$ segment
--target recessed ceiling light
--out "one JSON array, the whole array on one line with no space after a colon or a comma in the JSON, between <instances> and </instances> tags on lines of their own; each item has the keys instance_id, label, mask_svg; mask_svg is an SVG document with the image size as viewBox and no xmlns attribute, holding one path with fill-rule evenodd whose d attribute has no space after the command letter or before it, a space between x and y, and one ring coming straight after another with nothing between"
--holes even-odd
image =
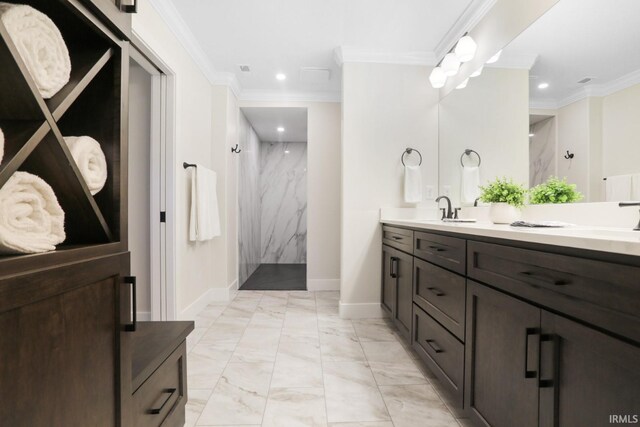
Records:
<instances>
[{"instance_id":1,"label":"recessed ceiling light","mask_svg":"<svg viewBox=\"0 0 640 427\"><path fill-rule=\"evenodd\" d=\"M285 150L284 152L285 154L289 154L291 152L289 150Z\"/></svg>"},{"instance_id":2,"label":"recessed ceiling light","mask_svg":"<svg viewBox=\"0 0 640 427\"><path fill-rule=\"evenodd\" d=\"M544 82L537 85L538 89L545 89L549 87L549 83Z\"/></svg>"},{"instance_id":3,"label":"recessed ceiling light","mask_svg":"<svg viewBox=\"0 0 640 427\"><path fill-rule=\"evenodd\" d=\"M285 128L283 127L277 127L277 131L280 132L284 132L285 130Z\"/></svg>"},{"instance_id":4,"label":"recessed ceiling light","mask_svg":"<svg viewBox=\"0 0 640 427\"><path fill-rule=\"evenodd\" d=\"M279 74L275 74L277 75L275 76L277 80L282 81L286 80L286 75L283 73L277 73Z\"/></svg>"}]
</instances>

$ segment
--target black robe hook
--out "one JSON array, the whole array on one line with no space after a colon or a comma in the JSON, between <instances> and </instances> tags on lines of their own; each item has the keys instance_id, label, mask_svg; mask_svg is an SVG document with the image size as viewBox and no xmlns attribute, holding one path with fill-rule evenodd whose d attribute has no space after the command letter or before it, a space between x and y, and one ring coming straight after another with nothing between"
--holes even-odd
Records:
<instances>
[{"instance_id":1,"label":"black robe hook","mask_svg":"<svg viewBox=\"0 0 640 427\"><path fill-rule=\"evenodd\" d=\"M566 152L568 154L564 155L565 160L566 159L573 159L574 157L574 153L570 153L568 149Z\"/></svg>"},{"instance_id":2,"label":"black robe hook","mask_svg":"<svg viewBox=\"0 0 640 427\"><path fill-rule=\"evenodd\" d=\"M233 153L240 153L242 150L238 148L238 144L236 144L235 147L232 147L231 150Z\"/></svg>"}]
</instances>

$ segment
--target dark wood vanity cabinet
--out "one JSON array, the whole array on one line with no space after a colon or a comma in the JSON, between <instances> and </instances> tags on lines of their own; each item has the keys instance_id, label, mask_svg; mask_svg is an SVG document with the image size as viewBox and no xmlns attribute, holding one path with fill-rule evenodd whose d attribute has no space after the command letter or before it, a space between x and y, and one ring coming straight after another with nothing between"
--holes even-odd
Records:
<instances>
[{"instance_id":1,"label":"dark wood vanity cabinet","mask_svg":"<svg viewBox=\"0 0 640 427\"><path fill-rule=\"evenodd\" d=\"M413 272L413 256L391 247L383 245L383 275L382 298L382 306L390 315L402 336L409 342L410 336L412 318Z\"/></svg>"}]
</instances>

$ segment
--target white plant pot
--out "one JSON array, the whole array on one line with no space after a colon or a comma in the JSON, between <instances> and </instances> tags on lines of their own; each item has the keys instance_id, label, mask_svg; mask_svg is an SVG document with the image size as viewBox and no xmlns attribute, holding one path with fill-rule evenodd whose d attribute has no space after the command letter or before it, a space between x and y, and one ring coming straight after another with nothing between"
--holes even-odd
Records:
<instances>
[{"instance_id":1,"label":"white plant pot","mask_svg":"<svg viewBox=\"0 0 640 427\"><path fill-rule=\"evenodd\" d=\"M520 210L512 205L505 203L491 203L490 207L489 216L491 221L495 224L510 224L515 221L519 219L521 214Z\"/></svg>"}]
</instances>

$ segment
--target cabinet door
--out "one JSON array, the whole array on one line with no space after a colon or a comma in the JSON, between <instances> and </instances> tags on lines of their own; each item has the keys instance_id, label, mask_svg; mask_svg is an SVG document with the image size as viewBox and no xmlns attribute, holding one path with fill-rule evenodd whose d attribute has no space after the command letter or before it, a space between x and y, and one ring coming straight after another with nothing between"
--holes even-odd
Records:
<instances>
[{"instance_id":1,"label":"cabinet door","mask_svg":"<svg viewBox=\"0 0 640 427\"><path fill-rule=\"evenodd\" d=\"M392 253L393 249L383 244L382 259L382 281L381 304L384 309L393 317L395 312L397 281L395 277L392 277L392 271L395 267L395 261Z\"/></svg>"},{"instance_id":2,"label":"cabinet door","mask_svg":"<svg viewBox=\"0 0 640 427\"><path fill-rule=\"evenodd\" d=\"M640 422L640 348L616 339L565 318L542 311L541 374L540 405L540 426L580 427L585 426L604 426L617 423L631 424Z\"/></svg>"},{"instance_id":3,"label":"cabinet door","mask_svg":"<svg viewBox=\"0 0 640 427\"><path fill-rule=\"evenodd\" d=\"M537 377L539 328L540 324L540 309L504 294L469 280L467 286L467 300L465 364L465 405L470 416L480 425L487 425L495 427L533 427L538 425L538 381Z\"/></svg>"},{"instance_id":4,"label":"cabinet door","mask_svg":"<svg viewBox=\"0 0 640 427\"><path fill-rule=\"evenodd\" d=\"M402 336L409 342L411 329L413 304L412 302L413 294L413 256L400 252L395 255L397 266L395 272L397 276L397 297L395 319L398 329Z\"/></svg>"}]
</instances>

